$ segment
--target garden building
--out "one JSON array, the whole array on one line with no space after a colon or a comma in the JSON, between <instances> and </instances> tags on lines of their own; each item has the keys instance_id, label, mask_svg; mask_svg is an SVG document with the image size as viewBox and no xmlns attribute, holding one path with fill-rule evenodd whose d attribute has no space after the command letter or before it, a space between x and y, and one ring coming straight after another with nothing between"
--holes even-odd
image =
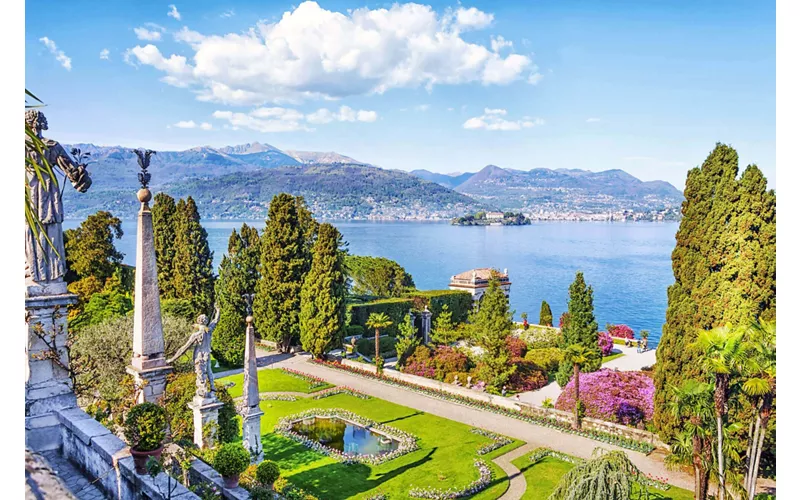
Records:
<instances>
[{"instance_id":1,"label":"garden building","mask_svg":"<svg viewBox=\"0 0 800 500\"><path fill-rule=\"evenodd\" d=\"M508 276L508 270L504 269L502 273L495 269L491 268L477 268L452 276L449 285L449 289L469 292L472 296L475 302L479 301L489 286L489 282L493 276L499 281L499 285L507 297L509 296L511 283Z\"/></svg>"}]
</instances>

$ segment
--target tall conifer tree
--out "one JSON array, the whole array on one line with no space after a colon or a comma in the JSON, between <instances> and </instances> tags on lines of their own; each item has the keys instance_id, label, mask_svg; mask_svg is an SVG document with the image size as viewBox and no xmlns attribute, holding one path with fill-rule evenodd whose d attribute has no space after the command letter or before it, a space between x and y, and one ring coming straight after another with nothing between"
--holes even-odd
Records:
<instances>
[{"instance_id":1,"label":"tall conifer tree","mask_svg":"<svg viewBox=\"0 0 800 500\"><path fill-rule=\"evenodd\" d=\"M541 306L540 310L539 323L540 325L549 326L553 326L553 318L551 309L548 303L543 300Z\"/></svg>"},{"instance_id":2,"label":"tall conifer tree","mask_svg":"<svg viewBox=\"0 0 800 500\"><path fill-rule=\"evenodd\" d=\"M230 366L242 366L245 344L245 331L246 303L242 295L255 292L255 286L258 277L257 268L260 250L258 231L244 223L239 231L233 230L228 243L228 250L221 263L215 286L215 297L220 310L220 318L212 338L212 348L217 359Z\"/></svg>"},{"instance_id":3,"label":"tall conifer tree","mask_svg":"<svg viewBox=\"0 0 800 500\"><path fill-rule=\"evenodd\" d=\"M298 215L298 201L289 194L282 193L273 197L270 206L266 226L261 239L261 251L259 267L260 276L257 284L254 305L255 324L262 337L277 342L282 351L287 352L293 342L299 335L300 294L305 275L310 266L309 244L305 237L316 230L309 229L314 226L305 216L301 209Z\"/></svg>"},{"instance_id":4,"label":"tall conifer tree","mask_svg":"<svg viewBox=\"0 0 800 500\"><path fill-rule=\"evenodd\" d=\"M470 327L473 331L473 337L484 350L483 362L487 370L484 380L488 385L496 390L500 390L514 372L516 367L508 365L509 355L506 343L506 338L511 332L513 325L513 314L509 309L508 298L500 287L497 279L493 277L490 281L487 291L483 295L477 309L470 314Z\"/></svg>"},{"instance_id":5,"label":"tall conifer tree","mask_svg":"<svg viewBox=\"0 0 800 500\"><path fill-rule=\"evenodd\" d=\"M582 272L578 271L575 279L569 288L568 312L569 320L563 328L559 342L559 348L564 349L571 345L579 344L590 350L597 351L595 356L590 356L591 360L582 367L582 372L592 372L599 369L602 357L598 345L598 327L593 308L593 290L591 286L587 286ZM573 371L573 365L567 361L561 361L556 377L557 381L561 387L566 385Z\"/></svg>"},{"instance_id":6,"label":"tall conifer tree","mask_svg":"<svg viewBox=\"0 0 800 500\"><path fill-rule=\"evenodd\" d=\"M186 201L180 200L176 208L176 223L175 252L173 272L173 283L175 291L175 298L188 300L198 314L211 314L214 301L213 253L208 246L207 233L200 223L200 215L194 201L190 195Z\"/></svg>"},{"instance_id":7,"label":"tall conifer tree","mask_svg":"<svg viewBox=\"0 0 800 500\"><path fill-rule=\"evenodd\" d=\"M303 348L317 358L323 357L332 347L341 342L345 321L345 307L346 281L342 248L342 236L334 226L326 223L319 225L317 238L313 248L312 263L301 290L301 308L299 318L300 339Z\"/></svg>"},{"instance_id":8,"label":"tall conifer tree","mask_svg":"<svg viewBox=\"0 0 800 500\"><path fill-rule=\"evenodd\" d=\"M776 242L776 199L774 191L767 189L766 180L756 166L749 166L738 181L738 153L729 146L718 143L701 166L690 170L687 177L681 220L672 257L675 282L667 289L668 305L662 336L656 354L657 360L654 373L656 391L654 401L654 421L663 439L668 442L679 430L680 422L668 412L670 387L680 385L684 380L701 378L698 354L687 347L696 339L698 331L728 324L739 325L760 317L768 320L775 318Z\"/></svg>"},{"instance_id":9,"label":"tall conifer tree","mask_svg":"<svg viewBox=\"0 0 800 500\"><path fill-rule=\"evenodd\" d=\"M174 299L175 295L173 274L175 251L175 235L176 207L175 200L165 193L157 193L154 198L154 203L151 209L159 288L161 299Z\"/></svg>"}]
</instances>

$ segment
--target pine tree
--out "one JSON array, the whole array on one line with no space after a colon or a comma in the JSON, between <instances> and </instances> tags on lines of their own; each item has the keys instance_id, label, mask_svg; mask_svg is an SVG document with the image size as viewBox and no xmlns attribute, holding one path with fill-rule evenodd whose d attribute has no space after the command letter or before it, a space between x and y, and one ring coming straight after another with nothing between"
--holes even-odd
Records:
<instances>
[{"instance_id":1,"label":"pine tree","mask_svg":"<svg viewBox=\"0 0 800 500\"><path fill-rule=\"evenodd\" d=\"M559 342L559 348L564 349L571 345L578 344L589 350L597 351L597 356L591 356L591 360L582 367L584 373L596 371L600 366L602 357L598 345L598 326L593 309L593 291L591 286L587 286L582 272L578 271L575 279L569 288L568 313L569 320L562 330ZM569 380L573 370L572 364L563 360L559 365L559 369L556 376L557 381L561 387L565 386Z\"/></svg>"},{"instance_id":2,"label":"pine tree","mask_svg":"<svg viewBox=\"0 0 800 500\"><path fill-rule=\"evenodd\" d=\"M104 283L108 278L112 277L121 264L124 255L116 250L114 240L122 237L121 220L106 211L99 211L82 222L78 228L65 231L65 249L67 266L69 271L66 278L69 283L92 276Z\"/></svg>"},{"instance_id":3,"label":"pine tree","mask_svg":"<svg viewBox=\"0 0 800 500\"><path fill-rule=\"evenodd\" d=\"M450 311L447 304L443 304L441 311L434 321L433 327L431 333L431 339L433 343L441 345L449 345L458 340L458 331L452 321L452 311Z\"/></svg>"},{"instance_id":4,"label":"pine tree","mask_svg":"<svg viewBox=\"0 0 800 500\"><path fill-rule=\"evenodd\" d=\"M198 314L211 314L214 301L213 253L208 246L207 233L200 223L200 216L195 202L190 195L186 201L180 200L176 208L175 223L176 234L174 247L175 251L173 273L173 283L175 294L175 298L188 300Z\"/></svg>"},{"instance_id":5,"label":"pine tree","mask_svg":"<svg viewBox=\"0 0 800 500\"><path fill-rule=\"evenodd\" d=\"M489 281L489 287L480 300L479 307L469 316L470 327L477 342L484 350L482 361L486 367L485 381L490 388L498 390L503 386L514 372L515 367L509 365L509 354L506 345L506 338L511 332L513 325L513 313L509 309L508 299L503 291L499 286L499 282L494 278Z\"/></svg>"},{"instance_id":6,"label":"pine tree","mask_svg":"<svg viewBox=\"0 0 800 500\"><path fill-rule=\"evenodd\" d=\"M174 199L165 193L157 193L154 198L154 202L151 209L159 288L161 299L174 299L175 295L173 273L175 253L175 223L177 210Z\"/></svg>"},{"instance_id":7,"label":"pine tree","mask_svg":"<svg viewBox=\"0 0 800 500\"><path fill-rule=\"evenodd\" d=\"M680 431L680 421L668 411L670 386L679 386L684 380L701 378L698 354L687 347L697 338L697 332L729 323L739 325L758 318L771 319L775 318L776 246L776 197L774 191L766 189L766 180L756 166L749 165L738 181L738 153L729 146L718 143L701 166L690 170L687 176L681 220L672 257L675 281L668 289L668 305L663 333L656 354L654 412L654 422L662 438L668 442Z\"/></svg>"},{"instance_id":8,"label":"pine tree","mask_svg":"<svg viewBox=\"0 0 800 500\"><path fill-rule=\"evenodd\" d=\"M259 252L259 235L255 228L244 223L239 233L234 229L229 239L227 253L222 260L215 286L215 297L220 310L220 318L212 338L212 348L216 359L229 366L242 366L245 347L245 332L246 302L242 295L253 293L258 276L257 271Z\"/></svg>"},{"instance_id":9,"label":"pine tree","mask_svg":"<svg viewBox=\"0 0 800 500\"><path fill-rule=\"evenodd\" d=\"M546 326L553 326L553 318L551 309L548 303L543 300L541 306L540 311L539 324Z\"/></svg>"},{"instance_id":10,"label":"pine tree","mask_svg":"<svg viewBox=\"0 0 800 500\"><path fill-rule=\"evenodd\" d=\"M262 236L259 268L260 276L256 286L256 296L254 302L254 315L256 326L262 337L275 341L283 352L288 352L293 340L299 336L300 293L310 258L306 236L313 232L309 229L312 225L307 220L305 225L301 226L297 200L289 194L283 193L274 196L270 204L266 226Z\"/></svg>"},{"instance_id":11,"label":"pine tree","mask_svg":"<svg viewBox=\"0 0 800 500\"><path fill-rule=\"evenodd\" d=\"M319 225L316 241L313 247L312 263L301 290L301 307L299 317L300 338L302 347L316 358L321 358L342 339L345 321L345 307L346 281L344 267L344 256L342 250L342 236L334 226L326 223Z\"/></svg>"}]
</instances>

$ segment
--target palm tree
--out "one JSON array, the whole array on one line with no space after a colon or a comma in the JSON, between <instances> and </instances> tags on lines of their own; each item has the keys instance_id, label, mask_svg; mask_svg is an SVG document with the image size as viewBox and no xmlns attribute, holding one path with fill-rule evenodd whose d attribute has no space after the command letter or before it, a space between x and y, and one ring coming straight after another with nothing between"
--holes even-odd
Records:
<instances>
[{"instance_id":1,"label":"palm tree","mask_svg":"<svg viewBox=\"0 0 800 500\"><path fill-rule=\"evenodd\" d=\"M690 462L694 470L695 480L695 487L694 496L695 500L705 500L708 491L709 479L709 472L713 467L713 456L712 449L714 421L713 384L686 379L681 386L671 386L672 397L669 404L669 410L672 415L683 422L683 428L671 444L671 452L666 461L667 465L672 468L678 468Z\"/></svg>"},{"instance_id":2,"label":"palm tree","mask_svg":"<svg viewBox=\"0 0 800 500\"><path fill-rule=\"evenodd\" d=\"M641 481L642 474L630 460L623 451L610 451L597 447L593 452L592 459L581 462L564 475L547 500L630 500L634 493L633 489L634 485L638 486L639 498L648 498L647 488Z\"/></svg>"},{"instance_id":3,"label":"palm tree","mask_svg":"<svg viewBox=\"0 0 800 500\"><path fill-rule=\"evenodd\" d=\"M755 413L750 425L750 431L747 452L748 459L744 485L749 500L754 498L761 454L769 420L773 410L772 406L776 391L776 322L760 320L748 326L746 347L747 353L744 372L746 378L742 385L742 390L754 403Z\"/></svg>"},{"instance_id":4,"label":"palm tree","mask_svg":"<svg viewBox=\"0 0 800 500\"><path fill-rule=\"evenodd\" d=\"M725 492L725 459L723 447L723 422L727 413L728 392L731 376L736 374L743 364L745 357L745 345L743 340L744 330L740 328L734 329L727 325L709 330L701 330L696 341L692 345L700 354L700 363L704 372L714 376L715 389L714 394L714 406L716 414L717 442L717 464L720 488L720 492Z\"/></svg>"},{"instance_id":5,"label":"palm tree","mask_svg":"<svg viewBox=\"0 0 800 500\"><path fill-rule=\"evenodd\" d=\"M380 355L380 330L391 326L393 323L386 313L380 312L382 313L371 313L366 323L367 327L375 329L375 359L376 369L379 374L382 372L382 363L378 362L383 360Z\"/></svg>"},{"instance_id":6,"label":"palm tree","mask_svg":"<svg viewBox=\"0 0 800 500\"><path fill-rule=\"evenodd\" d=\"M579 414L580 402L580 369L586 364L594 361L597 356L596 351L580 344L574 344L567 347L565 352L564 359L573 365L575 397L575 418L573 424L573 428L577 430L580 426L580 418Z\"/></svg>"}]
</instances>

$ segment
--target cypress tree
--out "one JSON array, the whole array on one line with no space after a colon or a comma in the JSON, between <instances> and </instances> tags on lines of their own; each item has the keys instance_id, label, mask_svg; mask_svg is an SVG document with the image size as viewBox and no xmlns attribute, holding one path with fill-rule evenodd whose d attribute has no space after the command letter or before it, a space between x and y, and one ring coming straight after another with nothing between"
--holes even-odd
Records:
<instances>
[{"instance_id":1,"label":"cypress tree","mask_svg":"<svg viewBox=\"0 0 800 500\"><path fill-rule=\"evenodd\" d=\"M768 320L775 318L776 246L776 199L774 191L766 189L766 180L756 166L749 166L738 181L738 153L729 146L718 143L701 166L690 170L687 176L681 220L672 257L675 281L668 289L668 306L662 335L656 354L654 412L654 422L662 438L668 442L679 430L680 423L668 411L671 385L681 385L684 380L701 378L697 353L687 347L696 339L698 330L708 329L728 323L739 325L760 317Z\"/></svg>"},{"instance_id":2,"label":"cypress tree","mask_svg":"<svg viewBox=\"0 0 800 500\"><path fill-rule=\"evenodd\" d=\"M215 286L215 297L220 310L220 318L212 338L212 349L217 360L230 366L241 366L243 362L245 343L245 331L246 303L242 295L254 292L257 279L257 266L259 254L259 235L255 228L244 223L239 234L234 228L229 239L227 253L222 260Z\"/></svg>"},{"instance_id":3,"label":"cypress tree","mask_svg":"<svg viewBox=\"0 0 800 500\"><path fill-rule=\"evenodd\" d=\"M175 225L176 233L174 246L175 250L173 273L173 284L175 292L175 298L188 300L198 314L211 314L214 297L213 253L208 246L207 233L200 223L200 216L195 202L190 195L186 201L180 200L176 208L176 220Z\"/></svg>"},{"instance_id":4,"label":"cypress tree","mask_svg":"<svg viewBox=\"0 0 800 500\"><path fill-rule=\"evenodd\" d=\"M511 332L513 325L513 314L509 309L508 299L496 279L492 278L489 283L489 287L482 297L477 310L470 314L470 326L473 330L473 336L477 342L485 351L482 360L488 370L483 380L492 388L498 391L515 371L515 366L509 366L509 355L506 343L506 338Z\"/></svg>"},{"instance_id":5,"label":"cypress tree","mask_svg":"<svg viewBox=\"0 0 800 500\"><path fill-rule=\"evenodd\" d=\"M540 325L549 326L553 326L553 318L551 309L548 303L543 300L541 306L540 310L539 323Z\"/></svg>"},{"instance_id":6,"label":"cypress tree","mask_svg":"<svg viewBox=\"0 0 800 500\"><path fill-rule=\"evenodd\" d=\"M173 274L175 251L175 217L177 212L175 200L165 193L157 193L154 198L154 202L151 208L155 251L160 295L162 299L175 299L175 294Z\"/></svg>"},{"instance_id":7,"label":"cypress tree","mask_svg":"<svg viewBox=\"0 0 800 500\"><path fill-rule=\"evenodd\" d=\"M334 226L326 223L319 226L316 241L313 247L312 265L309 272L306 276L301 291L301 307L299 317L300 338L302 347L316 358L321 358L342 339L345 320L345 308L346 280L344 268L344 256L341 250L342 236Z\"/></svg>"},{"instance_id":8,"label":"cypress tree","mask_svg":"<svg viewBox=\"0 0 800 500\"><path fill-rule=\"evenodd\" d=\"M256 296L254 302L254 316L256 326L262 337L275 341L283 352L288 352L293 340L299 336L300 293L310 258L308 254L308 243L305 236L311 232L308 221L301 227L297 200L289 194L282 193L273 197L270 206L266 226L262 236L259 268L260 276L256 286Z\"/></svg>"},{"instance_id":9,"label":"cypress tree","mask_svg":"<svg viewBox=\"0 0 800 500\"><path fill-rule=\"evenodd\" d=\"M597 356L591 356L591 361L582 367L582 372L592 372L599 369L602 357L598 345L598 326L593 309L593 290L591 286L587 286L582 272L578 271L575 279L569 288L568 313L569 321L563 326L559 343L559 348L564 349L571 345L580 344L588 349L597 351ZM562 361L559 365L559 369L555 377L561 387L565 386L569 380L573 370L572 364L567 361Z\"/></svg>"}]
</instances>

